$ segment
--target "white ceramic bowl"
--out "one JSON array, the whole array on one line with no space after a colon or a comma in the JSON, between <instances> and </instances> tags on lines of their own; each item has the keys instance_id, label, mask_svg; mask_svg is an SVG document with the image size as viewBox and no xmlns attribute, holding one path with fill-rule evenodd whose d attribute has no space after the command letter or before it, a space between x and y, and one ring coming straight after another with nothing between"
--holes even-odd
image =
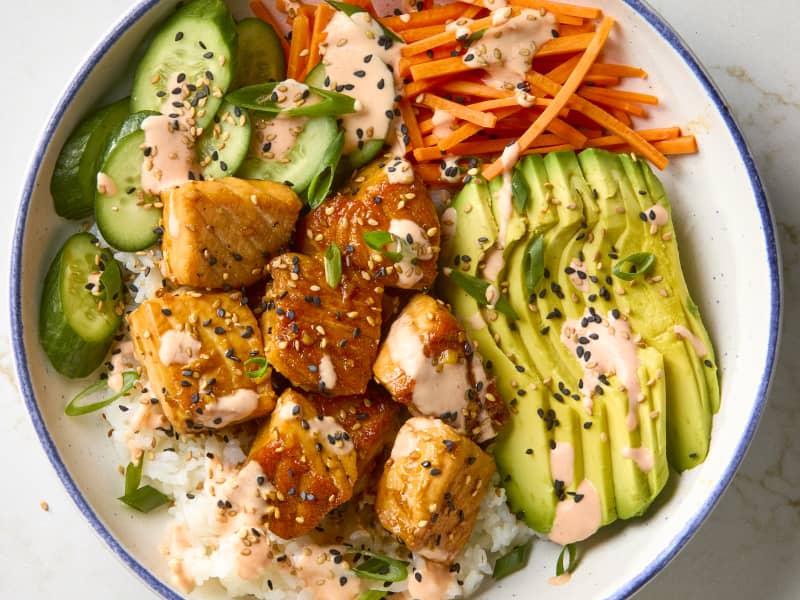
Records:
<instances>
[{"instance_id":1,"label":"white ceramic bowl","mask_svg":"<svg viewBox=\"0 0 800 600\"><path fill-rule=\"evenodd\" d=\"M781 306L779 258L770 210L750 152L718 91L681 39L653 10L639 0L585 0L601 7L620 22L611 42L616 60L645 67L651 77L639 87L655 91L665 103L652 111L654 124L681 124L698 136L701 154L675 160L662 176L672 201L685 271L716 346L722 375L722 407L715 419L711 451L705 463L680 477L675 477L645 518L608 527L584 545L579 569L567 587L548 587L557 549L546 541L535 545L528 568L489 588L483 597L552 598L621 598L631 595L664 567L686 543L712 509L739 466L762 412L776 356ZM58 102L36 150L26 178L14 235L10 286L14 350L18 376L31 418L44 448L69 493L88 521L113 551L153 589L166 598L182 597L168 582L167 570L156 549L164 527L163 516L133 516L115 500L121 486L112 452L99 419L64 417L63 406L80 385L65 381L50 368L37 340L39 296L46 267L61 242L76 227L56 217L48 189L55 158L68 133L90 107L113 96L136 48L151 27L170 13L175 1L144 0L127 13L91 53ZM239 16L245 14L246 1L231 1ZM218 592L198 592L191 597L222 598Z\"/></svg>"}]
</instances>

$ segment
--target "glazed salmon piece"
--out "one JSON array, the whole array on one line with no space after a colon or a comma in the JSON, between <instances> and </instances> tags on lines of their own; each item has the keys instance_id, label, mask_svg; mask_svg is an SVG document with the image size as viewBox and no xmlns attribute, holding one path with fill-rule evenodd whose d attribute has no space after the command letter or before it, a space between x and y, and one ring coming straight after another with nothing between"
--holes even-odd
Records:
<instances>
[{"instance_id":1,"label":"glazed salmon piece","mask_svg":"<svg viewBox=\"0 0 800 600\"><path fill-rule=\"evenodd\" d=\"M274 408L275 396L271 386L271 370L267 367L258 372L265 364L262 335L257 322L248 306L241 304L239 293L202 294L195 291L178 294L166 294L143 303L127 317L137 359L147 373L150 389L158 397L164 413L175 430L182 433L219 428L268 414Z\"/></svg>"},{"instance_id":2,"label":"glazed salmon piece","mask_svg":"<svg viewBox=\"0 0 800 600\"><path fill-rule=\"evenodd\" d=\"M463 328L444 303L425 294L417 294L408 302L390 328L381 346L373 368L375 379L387 389L395 400L409 406L412 414L440 418L458 430L481 442L491 439L507 420L506 406L494 388L494 381L488 377Z\"/></svg>"},{"instance_id":3,"label":"glazed salmon piece","mask_svg":"<svg viewBox=\"0 0 800 600\"><path fill-rule=\"evenodd\" d=\"M309 399L319 414L334 418L350 436L357 454L359 476L370 471L376 458L380 456L384 449L392 444L401 423L402 406L393 400L385 390L372 381L364 394L346 396L328 397L317 394L310 395Z\"/></svg>"},{"instance_id":4,"label":"glazed salmon piece","mask_svg":"<svg viewBox=\"0 0 800 600\"><path fill-rule=\"evenodd\" d=\"M439 221L435 207L428 194L426 186L407 162L401 166L396 161L382 158L356 173L343 190L311 212L298 224L296 240L301 251L310 254L323 252L332 241L341 248L346 265L362 270L386 287L424 290L430 287L436 277L440 240ZM398 248L403 259L395 263L393 258L371 248L365 243L363 233L374 231L390 232L404 241ZM390 182L388 168L403 169L412 169L403 175L399 183Z\"/></svg>"},{"instance_id":5,"label":"glazed salmon piece","mask_svg":"<svg viewBox=\"0 0 800 600\"><path fill-rule=\"evenodd\" d=\"M231 177L210 181L191 181L162 193L164 230L162 244L164 256L164 274L175 284L207 289L236 288L249 285L263 278L269 257L288 243L302 205L296 194L287 186L269 181L244 180Z\"/></svg>"},{"instance_id":6,"label":"glazed salmon piece","mask_svg":"<svg viewBox=\"0 0 800 600\"><path fill-rule=\"evenodd\" d=\"M259 431L247 459L257 462L276 490L275 510L268 514L267 525L272 532L285 539L300 536L310 531L320 523L327 513L351 498L357 477L357 454L352 440L342 426L332 417L320 415L312 404L303 394L290 389L281 394L270 420Z\"/></svg>"},{"instance_id":7,"label":"glazed salmon piece","mask_svg":"<svg viewBox=\"0 0 800 600\"><path fill-rule=\"evenodd\" d=\"M265 342L265 353L270 364L295 386L304 390L335 395L359 394L364 392L371 377L371 366L376 356L380 334L382 287L377 283L363 279L359 273L346 269L337 288L331 288L326 282L323 263L320 257L289 253L275 258L268 266L273 280L264 298L262 320Z\"/></svg>"},{"instance_id":8,"label":"glazed salmon piece","mask_svg":"<svg viewBox=\"0 0 800 600\"><path fill-rule=\"evenodd\" d=\"M446 563L451 562L469 539L481 502L488 489L495 470L494 460L475 443L438 419L416 417L407 421L399 431L377 489L376 512L383 527L402 540L410 550L430 560Z\"/></svg>"}]
</instances>

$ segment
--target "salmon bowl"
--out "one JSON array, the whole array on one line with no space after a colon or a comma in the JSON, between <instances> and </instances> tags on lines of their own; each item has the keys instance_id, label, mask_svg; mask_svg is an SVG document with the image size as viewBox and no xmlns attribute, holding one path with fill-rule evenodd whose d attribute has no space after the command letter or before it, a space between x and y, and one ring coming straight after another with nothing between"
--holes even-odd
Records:
<instances>
[{"instance_id":1,"label":"salmon bowl","mask_svg":"<svg viewBox=\"0 0 800 600\"><path fill-rule=\"evenodd\" d=\"M685 44L653 10L638 0L607 0L591 2L619 24L606 51L608 63L642 64L650 77L633 85L636 92L662 94L666 102L649 110L654 118L681 124L696 137L701 150L697 155L676 158L658 175L672 203L684 272L716 350L721 386L721 406L714 417L710 448L702 464L668 476L663 491L643 517L611 524L580 545L580 563L565 585L556 587L551 580L561 547L544 539L534 539L526 567L495 581L489 575L497 557L527 539L525 530L505 505L505 495L484 500L477 526L483 545L503 549L463 560L464 575L454 575L464 593L463 580L473 573L470 597L526 597L533 594L546 598L577 594L606 598L628 598L657 574L691 538L730 482L752 438L765 403L777 349L781 307L780 263L769 206L751 155L721 95ZM107 430L123 428L118 415L102 418L67 416L63 408L87 383L66 380L52 367L39 342L39 301L50 262L63 242L80 227L56 216L48 185L64 140L89 109L120 97L132 77L127 72L131 56L139 56L141 43L174 9L173 3L142 2L125 14L82 65L55 108L33 158L21 199L13 245L10 287L14 346L18 376L29 412L44 449L73 500L110 549L156 593L166 598L221 598L249 593L249 587L183 586L158 550L173 517L163 510L131 518L129 508L119 502L122 459L112 452ZM216 442L212 446L200 444L188 449L197 454L229 454L235 463L242 451ZM236 19L252 16L247 2L227 2ZM280 597L265 580L264 597ZM322 359L314 358L315 373L325 370ZM213 578L216 566L208 565L208 577ZM342 386L348 379L340 372L338 381ZM317 273L318 280L326 279L324 270Z\"/></svg>"}]
</instances>

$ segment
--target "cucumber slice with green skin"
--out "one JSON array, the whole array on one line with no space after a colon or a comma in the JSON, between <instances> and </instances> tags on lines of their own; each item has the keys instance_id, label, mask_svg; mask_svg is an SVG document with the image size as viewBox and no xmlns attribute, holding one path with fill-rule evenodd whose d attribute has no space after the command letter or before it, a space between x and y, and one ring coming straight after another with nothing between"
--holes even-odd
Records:
<instances>
[{"instance_id":1,"label":"cucumber slice with green skin","mask_svg":"<svg viewBox=\"0 0 800 600\"><path fill-rule=\"evenodd\" d=\"M203 177L217 179L232 175L238 170L247 155L251 137L251 124L249 112L228 102L224 102L214 119L214 123L206 128L196 143L196 147L201 171Z\"/></svg>"},{"instance_id":2,"label":"cucumber slice with green skin","mask_svg":"<svg viewBox=\"0 0 800 600\"><path fill-rule=\"evenodd\" d=\"M46 276L40 304L40 341L45 352L56 370L67 377L76 378L87 376L102 363L112 342L112 338L122 322L122 278L120 268L108 250L100 247L96 238L88 233L79 233L70 237L53 260Z\"/></svg>"},{"instance_id":3,"label":"cucumber slice with green skin","mask_svg":"<svg viewBox=\"0 0 800 600\"><path fill-rule=\"evenodd\" d=\"M237 37L236 26L224 0L191 0L175 12L159 29L138 65L134 79L130 106L131 112L146 110L169 112L172 107L170 97L176 86L194 85L185 99L192 107L197 107L196 126L204 128L210 123L221 103L221 98L229 89L235 72L237 53Z\"/></svg>"},{"instance_id":4,"label":"cucumber slice with green skin","mask_svg":"<svg viewBox=\"0 0 800 600\"><path fill-rule=\"evenodd\" d=\"M142 148L145 142L145 135L143 131L137 130L119 141L110 152L101 169L101 173L110 178L109 187L104 193L97 192L95 200L95 214L97 225L103 237L110 245L119 250L131 252L148 248L158 240L160 229L161 210L152 204L159 199L144 192L141 187L141 171L144 158Z\"/></svg>"},{"instance_id":5,"label":"cucumber slice with green skin","mask_svg":"<svg viewBox=\"0 0 800 600\"><path fill-rule=\"evenodd\" d=\"M350 170L354 170L368 163L376 157L381 151L385 143L385 138L369 140L365 142L359 142L359 148L342 157L340 165L340 169L350 168ZM308 85L322 89L328 89L325 70L323 64L321 62L311 70L304 81Z\"/></svg>"},{"instance_id":6,"label":"cucumber slice with green skin","mask_svg":"<svg viewBox=\"0 0 800 600\"><path fill-rule=\"evenodd\" d=\"M124 99L100 109L81 122L71 134L63 146L56 162L50 185L55 210L58 215L68 219L82 219L92 215L96 182L96 176L108 136L128 115L128 99Z\"/></svg>"},{"instance_id":7,"label":"cucumber slice with green skin","mask_svg":"<svg viewBox=\"0 0 800 600\"><path fill-rule=\"evenodd\" d=\"M235 81L231 89L273 81L281 81L285 79L285 55L277 33L270 25L257 18L245 18L237 24L238 40L238 57Z\"/></svg>"},{"instance_id":8,"label":"cucumber slice with green skin","mask_svg":"<svg viewBox=\"0 0 800 600\"><path fill-rule=\"evenodd\" d=\"M97 169L98 171L109 156L111 152L122 139L135 132L141 130L142 123L147 117L161 114L157 112L148 110L134 113L127 116L109 135Z\"/></svg>"},{"instance_id":9,"label":"cucumber slice with green skin","mask_svg":"<svg viewBox=\"0 0 800 600\"><path fill-rule=\"evenodd\" d=\"M336 121L330 117L315 117L307 121L302 132L297 137L294 144L285 156L268 159L263 158L262 148L251 148L250 154L245 160L236 175L243 178L269 180L290 185L296 193L300 194L306 189L311 181L318 172L326 153L327 148L335 141L338 131ZM289 161L281 161L284 157Z\"/></svg>"}]
</instances>

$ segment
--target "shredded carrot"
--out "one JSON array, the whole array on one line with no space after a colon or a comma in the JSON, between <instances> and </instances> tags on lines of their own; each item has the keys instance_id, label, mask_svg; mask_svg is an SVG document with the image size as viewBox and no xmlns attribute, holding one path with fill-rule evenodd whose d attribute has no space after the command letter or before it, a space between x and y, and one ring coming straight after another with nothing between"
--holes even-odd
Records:
<instances>
[{"instance_id":1,"label":"shredded carrot","mask_svg":"<svg viewBox=\"0 0 800 600\"><path fill-rule=\"evenodd\" d=\"M308 17L300 11L295 17L293 21L292 36L287 64L287 78L302 79L305 72L305 68L309 52L308 47L310 35L310 25Z\"/></svg>"},{"instance_id":2,"label":"shredded carrot","mask_svg":"<svg viewBox=\"0 0 800 600\"><path fill-rule=\"evenodd\" d=\"M513 92L492 87L477 81L452 79L440 85L439 89L452 94L461 94L479 98L493 98L497 99L504 98L513 97Z\"/></svg>"},{"instance_id":3,"label":"shredded carrot","mask_svg":"<svg viewBox=\"0 0 800 600\"><path fill-rule=\"evenodd\" d=\"M581 88L581 91L591 91L592 95L599 97L604 97L618 99L634 103L657 105L659 104L659 99L655 96L652 95L623 90L598 89L594 88Z\"/></svg>"},{"instance_id":4,"label":"shredded carrot","mask_svg":"<svg viewBox=\"0 0 800 600\"><path fill-rule=\"evenodd\" d=\"M317 5L313 21L313 26L309 48L309 52L306 69L305 68L304 79L310 72L320 61L321 57L319 52L321 43L324 42L326 36L325 29L335 13L334 9L327 3L323 2Z\"/></svg>"},{"instance_id":5,"label":"shredded carrot","mask_svg":"<svg viewBox=\"0 0 800 600\"><path fill-rule=\"evenodd\" d=\"M510 0L509 4L520 7L538 9L544 9L552 13L577 17L594 20L602 17L602 12L599 8L561 3L544 0Z\"/></svg>"},{"instance_id":6,"label":"shredded carrot","mask_svg":"<svg viewBox=\"0 0 800 600\"><path fill-rule=\"evenodd\" d=\"M433 163L429 162L427 163L420 163L415 166L415 170L421 177L424 183L441 185L448 183L441 180L442 171L438 163Z\"/></svg>"},{"instance_id":7,"label":"shredded carrot","mask_svg":"<svg viewBox=\"0 0 800 600\"><path fill-rule=\"evenodd\" d=\"M401 48L401 56L411 56L425 52L429 50L445 44L457 41L457 34L456 30L447 30L443 32L422 40L405 45ZM472 33L492 26L492 17L490 16L469 22L463 26Z\"/></svg>"},{"instance_id":8,"label":"shredded carrot","mask_svg":"<svg viewBox=\"0 0 800 600\"><path fill-rule=\"evenodd\" d=\"M597 104L621 110L635 116L646 117L647 115L646 111L640 106L624 100L613 97L609 97L601 93L603 91L590 87L582 88L578 91L579 95Z\"/></svg>"},{"instance_id":9,"label":"shredded carrot","mask_svg":"<svg viewBox=\"0 0 800 600\"><path fill-rule=\"evenodd\" d=\"M404 99L397 104L400 111L402 119L408 130L408 134L412 148L421 148L423 145L422 136L414 110L408 100Z\"/></svg>"},{"instance_id":10,"label":"shredded carrot","mask_svg":"<svg viewBox=\"0 0 800 600\"><path fill-rule=\"evenodd\" d=\"M565 36L578 34L585 33L593 33L595 30L595 25L592 21L587 21L580 25L560 24L559 30L560 34Z\"/></svg>"},{"instance_id":11,"label":"shredded carrot","mask_svg":"<svg viewBox=\"0 0 800 600\"><path fill-rule=\"evenodd\" d=\"M595 63L590 70L591 74L615 76L618 77L628 77L646 79L648 78L648 73L642 69L637 67L633 67L626 65Z\"/></svg>"},{"instance_id":12,"label":"shredded carrot","mask_svg":"<svg viewBox=\"0 0 800 600\"><path fill-rule=\"evenodd\" d=\"M430 93L425 93L422 98L418 98L417 102L432 109L446 110L454 117L478 125L482 127L491 128L495 125L497 118L494 114L473 109L466 106L443 98Z\"/></svg>"},{"instance_id":13,"label":"shredded carrot","mask_svg":"<svg viewBox=\"0 0 800 600\"><path fill-rule=\"evenodd\" d=\"M442 77L438 78L431 78L418 81L413 81L404 87L404 95L406 98L415 99L419 94L439 85L446 81L447 77Z\"/></svg>"},{"instance_id":14,"label":"shredded carrot","mask_svg":"<svg viewBox=\"0 0 800 600\"><path fill-rule=\"evenodd\" d=\"M412 12L406 15L392 16L379 19L382 24L392 30L399 34L409 29L445 24L450 20L458 19L464 16L466 9L473 7L458 1L448 5L434 7L427 10Z\"/></svg>"},{"instance_id":15,"label":"shredded carrot","mask_svg":"<svg viewBox=\"0 0 800 600\"><path fill-rule=\"evenodd\" d=\"M584 79L584 83L593 85L597 89L605 88L617 85L620 83L620 79L616 77L601 75L596 75L588 74Z\"/></svg>"},{"instance_id":16,"label":"shredded carrot","mask_svg":"<svg viewBox=\"0 0 800 600\"><path fill-rule=\"evenodd\" d=\"M614 108L609 110L613 116L628 127L633 127L633 123L630 115L625 111L618 108Z\"/></svg>"},{"instance_id":17,"label":"shredded carrot","mask_svg":"<svg viewBox=\"0 0 800 600\"><path fill-rule=\"evenodd\" d=\"M407 43L410 43L428 38L446 31L445 24L435 24L428 26L410 29L408 29L399 34L402 39Z\"/></svg>"},{"instance_id":18,"label":"shredded carrot","mask_svg":"<svg viewBox=\"0 0 800 600\"><path fill-rule=\"evenodd\" d=\"M648 142L658 142L677 139L681 137L681 132L679 127L673 127L669 128L663 128L640 130L635 132ZM615 135L610 135L593 138L587 141L586 147L606 147L626 144L625 140L619 136ZM688 138L694 136L684 136Z\"/></svg>"},{"instance_id":19,"label":"shredded carrot","mask_svg":"<svg viewBox=\"0 0 800 600\"><path fill-rule=\"evenodd\" d=\"M669 140L657 141L653 143L656 149L665 154L692 154L698 152L697 142L695 136L685 136Z\"/></svg>"},{"instance_id":20,"label":"shredded carrot","mask_svg":"<svg viewBox=\"0 0 800 600\"><path fill-rule=\"evenodd\" d=\"M490 139L484 139L457 144L451 147L448 152L443 152L436 146L424 147L415 149L413 153L415 159L422 162L442 159L444 155L448 154L461 156L468 155L489 154L502 151L506 146L515 141L513 137L508 138ZM554 134L544 134L536 139L536 146L542 146L559 144L563 144L565 141Z\"/></svg>"},{"instance_id":21,"label":"shredded carrot","mask_svg":"<svg viewBox=\"0 0 800 600\"><path fill-rule=\"evenodd\" d=\"M464 123L449 136L442 140L438 141L437 145L440 150L446 150L467 139L482 129L473 123ZM523 109L518 106L498 110L496 114L498 121Z\"/></svg>"},{"instance_id":22,"label":"shredded carrot","mask_svg":"<svg viewBox=\"0 0 800 600\"><path fill-rule=\"evenodd\" d=\"M410 67L410 72L415 81L451 74L455 74L471 70L475 68L464 62L460 56L456 56L417 64Z\"/></svg>"},{"instance_id":23,"label":"shredded carrot","mask_svg":"<svg viewBox=\"0 0 800 600\"><path fill-rule=\"evenodd\" d=\"M583 33L574 35L566 36L550 39L537 49L536 54L538 58L540 58L582 51L586 49L595 37L595 33Z\"/></svg>"},{"instance_id":24,"label":"shredded carrot","mask_svg":"<svg viewBox=\"0 0 800 600\"><path fill-rule=\"evenodd\" d=\"M583 78L600 53L614 24L614 20L610 17L605 17L598 28L586 50L573 71L565 83L554 97L554 100L523 134L518 141L520 152L526 151L535 138L544 132L561 109L565 106L579 86ZM488 179L492 179L504 170L503 161L499 158L483 170L484 176Z\"/></svg>"},{"instance_id":25,"label":"shredded carrot","mask_svg":"<svg viewBox=\"0 0 800 600\"><path fill-rule=\"evenodd\" d=\"M570 106L601 126L625 139L637 153L651 162L660 169L664 169L668 163L667 158L629 127L589 101L577 95L573 95L569 102ZM560 93L563 88L540 74L532 71L527 78L531 85L538 87L551 95Z\"/></svg>"},{"instance_id":26,"label":"shredded carrot","mask_svg":"<svg viewBox=\"0 0 800 600\"><path fill-rule=\"evenodd\" d=\"M283 34L282 29L277 23L267 8L258 0L250 0L249 6L254 15L259 19L272 27L276 33L284 52L285 57L289 57L289 44Z\"/></svg>"},{"instance_id":27,"label":"shredded carrot","mask_svg":"<svg viewBox=\"0 0 800 600\"><path fill-rule=\"evenodd\" d=\"M583 18L562 14L564 13L559 13L555 15L557 21L561 26L565 25L570 26L574 26L579 27L583 26L584 22Z\"/></svg>"},{"instance_id":28,"label":"shredded carrot","mask_svg":"<svg viewBox=\"0 0 800 600\"><path fill-rule=\"evenodd\" d=\"M571 145L576 149L583 148L587 141L587 136L561 119L555 118L549 123L546 129L558 136Z\"/></svg>"}]
</instances>

